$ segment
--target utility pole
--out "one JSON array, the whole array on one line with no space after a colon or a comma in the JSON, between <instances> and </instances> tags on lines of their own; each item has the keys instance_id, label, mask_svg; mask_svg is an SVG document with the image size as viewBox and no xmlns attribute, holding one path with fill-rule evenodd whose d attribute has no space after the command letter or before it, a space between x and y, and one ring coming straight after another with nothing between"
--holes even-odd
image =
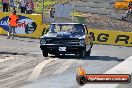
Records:
<instances>
[{"instance_id":1,"label":"utility pole","mask_svg":"<svg viewBox=\"0 0 132 88\"><path fill-rule=\"evenodd\" d=\"M43 0L42 11L42 25L44 22L44 0Z\"/></svg>"}]
</instances>

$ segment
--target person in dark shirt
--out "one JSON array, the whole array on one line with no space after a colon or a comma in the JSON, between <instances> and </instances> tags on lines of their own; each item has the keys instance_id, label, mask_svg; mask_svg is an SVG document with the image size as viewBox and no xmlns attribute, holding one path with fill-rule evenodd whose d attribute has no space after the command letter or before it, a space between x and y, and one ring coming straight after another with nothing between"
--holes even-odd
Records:
<instances>
[{"instance_id":1,"label":"person in dark shirt","mask_svg":"<svg viewBox=\"0 0 132 88\"><path fill-rule=\"evenodd\" d=\"M8 12L9 10L9 0L2 0L3 8L3 12Z\"/></svg>"},{"instance_id":2,"label":"person in dark shirt","mask_svg":"<svg viewBox=\"0 0 132 88\"><path fill-rule=\"evenodd\" d=\"M129 2L128 9L129 10L125 13L127 14L126 17L128 17L131 13L132 15L132 2Z\"/></svg>"},{"instance_id":3,"label":"person in dark shirt","mask_svg":"<svg viewBox=\"0 0 132 88\"><path fill-rule=\"evenodd\" d=\"M50 22L53 23L54 22L54 18L55 12L54 8L51 8L50 13Z\"/></svg>"},{"instance_id":4,"label":"person in dark shirt","mask_svg":"<svg viewBox=\"0 0 132 88\"><path fill-rule=\"evenodd\" d=\"M130 1L128 7L130 9L132 9L132 1Z\"/></svg>"}]
</instances>

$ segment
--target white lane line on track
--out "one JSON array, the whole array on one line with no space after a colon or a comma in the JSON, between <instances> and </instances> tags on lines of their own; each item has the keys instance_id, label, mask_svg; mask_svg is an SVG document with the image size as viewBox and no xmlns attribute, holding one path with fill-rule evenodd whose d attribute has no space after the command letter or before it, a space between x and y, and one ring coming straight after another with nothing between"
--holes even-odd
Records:
<instances>
[{"instance_id":1,"label":"white lane line on track","mask_svg":"<svg viewBox=\"0 0 132 88\"><path fill-rule=\"evenodd\" d=\"M54 75L57 74L63 73L65 71L73 64L75 60L70 60L68 61L61 66L61 68L60 68L53 73Z\"/></svg>"},{"instance_id":2,"label":"white lane line on track","mask_svg":"<svg viewBox=\"0 0 132 88\"><path fill-rule=\"evenodd\" d=\"M1 63L6 61L13 60L13 58L6 58L4 59L0 59L0 61Z\"/></svg>"},{"instance_id":3,"label":"white lane line on track","mask_svg":"<svg viewBox=\"0 0 132 88\"><path fill-rule=\"evenodd\" d=\"M53 61L57 60L57 58L53 59L49 59L42 62L37 65L34 69L30 76L28 77L27 82L34 81L38 78L41 72L45 65Z\"/></svg>"}]
</instances>

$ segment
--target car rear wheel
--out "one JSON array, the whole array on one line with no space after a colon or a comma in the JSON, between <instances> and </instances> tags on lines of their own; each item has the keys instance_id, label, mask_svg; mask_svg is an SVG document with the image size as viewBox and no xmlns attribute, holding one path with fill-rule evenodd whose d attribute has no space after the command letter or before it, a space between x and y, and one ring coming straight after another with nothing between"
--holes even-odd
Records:
<instances>
[{"instance_id":1,"label":"car rear wheel","mask_svg":"<svg viewBox=\"0 0 132 88\"><path fill-rule=\"evenodd\" d=\"M42 53L44 57L48 57L48 52L47 52L43 50L42 49Z\"/></svg>"}]
</instances>

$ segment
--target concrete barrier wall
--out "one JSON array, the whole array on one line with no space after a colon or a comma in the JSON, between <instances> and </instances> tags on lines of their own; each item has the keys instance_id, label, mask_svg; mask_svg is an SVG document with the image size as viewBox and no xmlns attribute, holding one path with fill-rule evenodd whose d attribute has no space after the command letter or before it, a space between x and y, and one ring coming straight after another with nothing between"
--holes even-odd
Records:
<instances>
[{"instance_id":1,"label":"concrete barrier wall","mask_svg":"<svg viewBox=\"0 0 132 88\"><path fill-rule=\"evenodd\" d=\"M105 73L103 74L130 74L132 77L132 68L131 70L132 64L132 56L128 58L124 61L111 69ZM105 87L110 88L132 88L132 82L129 84L87 84L79 88L107 88Z\"/></svg>"}]
</instances>

